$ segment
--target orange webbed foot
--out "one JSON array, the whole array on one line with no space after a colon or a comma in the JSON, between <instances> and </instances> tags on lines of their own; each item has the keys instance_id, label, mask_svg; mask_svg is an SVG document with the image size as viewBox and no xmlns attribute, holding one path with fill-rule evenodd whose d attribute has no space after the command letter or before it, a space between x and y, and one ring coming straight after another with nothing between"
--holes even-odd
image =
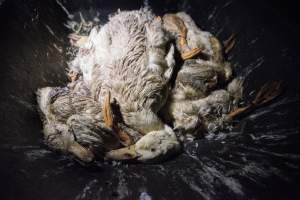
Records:
<instances>
[{"instance_id":1,"label":"orange webbed foot","mask_svg":"<svg viewBox=\"0 0 300 200\"><path fill-rule=\"evenodd\" d=\"M103 115L104 121L106 126L112 129L113 129L114 125L113 115L111 107L111 102L110 104L111 95L109 91L107 95L105 98L103 106Z\"/></svg>"},{"instance_id":2,"label":"orange webbed foot","mask_svg":"<svg viewBox=\"0 0 300 200\"><path fill-rule=\"evenodd\" d=\"M193 48L193 49L185 51L186 52L181 53L181 56L183 60L191 59L192 58L196 56L201 53L201 49L199 48Z\"/></svg>"},{"instance_id":3,"label":"orange webbed foot","mask_svg":"<svg viewBox=\"0 0 300 200\"><path fill-rule=\"evenodd\" d=\"M245 113L247 113L251 111L270 102L276 98L282 93L283 89L282 85L282 81L273 81L275 82L270 82L265 84L261 87L253 101L248 105L247 106L238 108L234 110L228 114L229 119L233 119Z\"/></svg>"},{"instance_id":4,"label":"orange webbed foot","mask_svg":"<svg viewBox=\"0 0 300 200\"><path fill-rule=\"evenodd\" d=\"M223 42L224 48L225 55L226 54L230 54L228 53L232 50L236 43L236 36L235 34L231 34L229 38Z\"/></svg>"},{"instance_id":5,"label":"orange webbed foot","mask_svg":"<svg viewBox=\"0 0 300 200\"><path fill-rule=\"evenodd\" d=\"M118 123L114 120L112 107L110 102L111 100L111 95L109 91L104 101L103 108L103 116L105 125L115 131L115 132L119 138L121 143L125 146L128 146L132 144L132 141L130 136L129 135L129 134L122 130L118 127Z\"/></svg>"}]
</instances>

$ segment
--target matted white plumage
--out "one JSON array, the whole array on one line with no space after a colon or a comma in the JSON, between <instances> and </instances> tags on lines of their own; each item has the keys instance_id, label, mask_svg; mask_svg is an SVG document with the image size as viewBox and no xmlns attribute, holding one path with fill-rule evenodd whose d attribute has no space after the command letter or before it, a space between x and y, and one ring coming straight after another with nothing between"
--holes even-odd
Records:
<instances>
[{"instance_id":1,"label":"matted white plumage","mask_svg":"<svg viewBox=\"0 0 300 200\"><path fill-rule=\"evenodd\" d=\"M224 89L215 90L221 84L226 85L232 76L231 64L225 61L221 44L213 35L198 28L193 21L191 17L184 13L166 14L163 18L157 17L149 10L142 9L135 11L121 11L110 17L108 22L104 26L93 29L88 37L80 38L77 44L80 48L76 57L70 64L70 77L73 81L65 88L43 88L38 91L38 101L44 123L44 135L49 145L56 149L69 152L84 161L89 161L93 159L95 150L101 148L108 158L117 160L132 159L143 161L149 161L163 158L180 150L180 142L174 131L166 122L172 122L176 130L183 130L189 133L197 131L201 128L212 130L223 126L224 122L240 113L250 109L254 105L266 102L276 96L276 92L266 97L260 93L250 106L239 109L233 104L240 100L242 95L242 80L235 79ZM113 102L117 102L122 119L118 124L121 128L114 126L113 122L107 121L107 116L112 114L108 108ZM178 73L174 78L175 61L174 57L175 46L185 61ZM121 135L116 135L115 130L122 134L124 130L133 138L133 144L122 141ZM175 81L175 87L171 88L172 77ZM122 144L128 147L118 149ZM162 119L157 116L160 111Z\"/></svg>"}]
</instances>

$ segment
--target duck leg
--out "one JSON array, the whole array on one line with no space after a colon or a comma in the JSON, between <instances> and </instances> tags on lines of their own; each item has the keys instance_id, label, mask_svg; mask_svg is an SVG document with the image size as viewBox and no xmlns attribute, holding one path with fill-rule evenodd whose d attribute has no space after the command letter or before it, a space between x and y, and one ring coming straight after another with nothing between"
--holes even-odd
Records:
<instances>
[{"instance_id":1,"label":"duck leg","mask_svg":"<svg viewBox=\"0 0 300 200\"><path fill-rule=\"evenodd\" d=\"M248 105L247 106L238 108L234 110L228 114L229 119L233 119L238 117L242 115L243 114L248 113L265 104L268 103L277 97L282 93L282 82L279 82L275 81L273 82L264 84L259 91L256 96L254 100Z\"/></svg>"},{"instance_id":2,"label":"duck leg","mask_svg":"<svg viewBox=\"0 0 300 200\"><path fill-rule=\"evenodd\" d=\"M235 34L231 34L231 35L228 39L223 42L224 47L224 51L226 55L229 54L229 53L233 48L235 46L236 40Z\"/></svg>"},{"instance_id":3,"label":"duck leg","mask_svg":"<svg viewBox=\"0 0 300 200\"><path fill-rule=\"evenodd\" d=\"M103 115L104 121L106 126L110 128L114 131L115 131L119 138L121 142L124 146L128 146L133 143L132 142L131 138L128 133L127 133L119 128L118 124L115 121L113 117L113 113L110 101L111 97L111 96L110 92L108 92L103 105Z\"/></svg>"},{"instance_id":4,"label":"duck leg","mask_svg":"<svg viewBox=\"0 0 300 200\"><path fill-rule=\"evenodd\" d=\"M163 17L163 23L166 30L176 35L177 39L176 37L179 47L179 51L180 49L182 59L185 60L190 59L197 55L201 52L201 49L199 48L195 48L191 49L188 45L186 38L187 38L187 31L188 31L182 19L174 14L165 14Z\"/></svg>"}]
</instances>

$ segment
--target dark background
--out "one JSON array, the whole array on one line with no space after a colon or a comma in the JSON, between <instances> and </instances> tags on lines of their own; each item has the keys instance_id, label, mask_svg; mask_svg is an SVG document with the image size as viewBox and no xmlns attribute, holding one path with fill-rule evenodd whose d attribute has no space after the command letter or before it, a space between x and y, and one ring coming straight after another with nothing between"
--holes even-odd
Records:
<instances>
[{"instance_id":1,"label":"dark background","mask_svg":"<svg viewBox=\"0 0 300 200\"><path fill-rule=\"evenodd\" d=\"M285 93L271 105L261 109L241 120L232 132L213 135L187 144L184 152L175 158L162 164L144 165L139 164L97 163L96 166L84 167L65 156L51 152L43 145L40 121L36 111L35 92L38 87L63 85L66 81L64 73L68 58L64 55L68 46L67 35L69 31L64 25L68 19L66 14L55 0L2 0L0 6L0 92L0 199L125 199L298 199L300 181L299 164L300 156L299 119L300 115L299 86L299 13L297 4L292 1L283 1L195 0L177 1L173 0L157 1L149 1L150 6L156 14L161 15L166 12L185 11L189 13L200 27L217 35L219 39L224 40L233 33L237 33L237 45L229 57L234 66L237 75L246 75L246 94L269 80L283 80L285 84ZM60 1L72 14L80 12L89 13L98 9L102 24L107 20L107 15L119 9L139 9L146 2L131 0L103 1L89 0L62 0Z\"/></svg>"}]
</instances>

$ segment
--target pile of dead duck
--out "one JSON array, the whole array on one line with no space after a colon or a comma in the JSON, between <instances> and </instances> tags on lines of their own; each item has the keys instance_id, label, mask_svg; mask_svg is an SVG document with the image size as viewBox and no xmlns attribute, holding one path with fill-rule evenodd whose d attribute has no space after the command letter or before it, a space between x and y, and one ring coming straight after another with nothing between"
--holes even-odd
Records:
<instances>
[{"instance_id":1,"label":"pile of dead duck","mask_svg":"<svg viewBox=\"0 0 300 200\"><path fill-rule=\"evenodd\" d=\"M281 86L279 82L274 82L264 85L257 93L256 97L246 105L240 106L243 95L243 77L234 76L232 65L226 60L226 56L233 47L235 42L234 37L230 37L226 42L222 43L212 34L202 30L197 26L189 15L183 12L166 14L162 17L155 16L148 8L134 11L120 11L109 18L108 22L102 26L91 26L88 36L80 35L80 31L70 34L71 45L77 48L77 54L68 65L68 74L70 81L65 86L40 88L37 92L37 99L40 113L43 124L43 131L45 142L51 149L70 154L84 162L89 162L100 159L121 160L134 160L142 162L154 161L158 162L181 151L183 138L198 138L210 132L217 132L228 127L233 119L258 107L269 102L280 94ZM174 55L179 52L180 58Z\"/></svg>"}]
</instances>

